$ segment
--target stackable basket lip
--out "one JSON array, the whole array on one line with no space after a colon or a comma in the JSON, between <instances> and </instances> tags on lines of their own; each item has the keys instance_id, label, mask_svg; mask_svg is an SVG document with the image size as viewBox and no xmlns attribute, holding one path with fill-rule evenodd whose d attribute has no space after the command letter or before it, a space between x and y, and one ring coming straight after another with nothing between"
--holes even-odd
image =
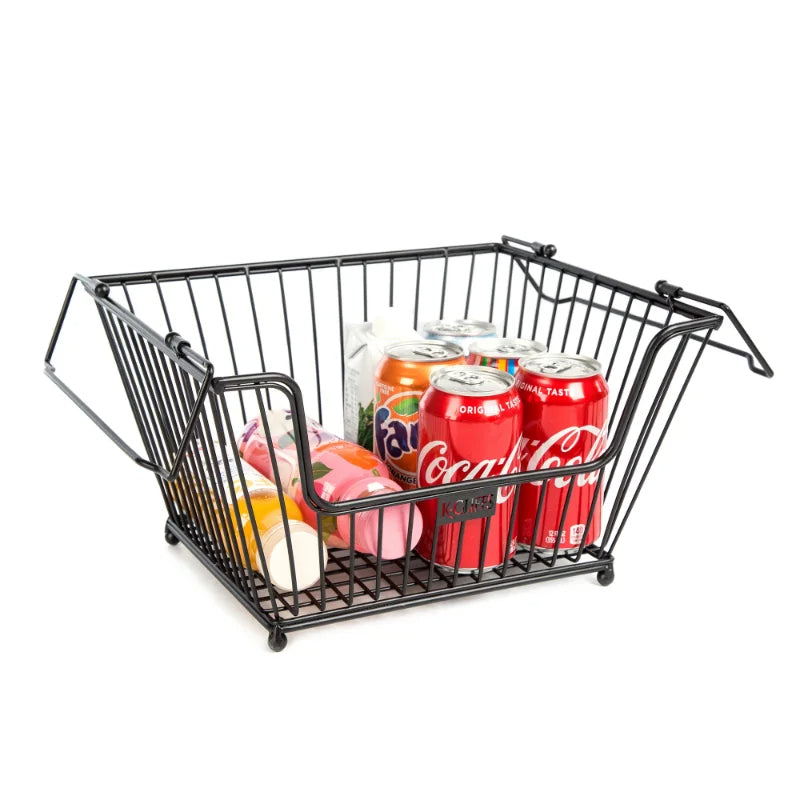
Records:
<instances>
[{"instance_id":1,"label":"stackable basket lip","mask_svg":"<svg viewBox=\"0 0 800 800\"><path fill-rule=\"evenodd\" d=\"M88 280L104 283L110 286L123 284L134 285L144 283L178 281L188 278L219 277L281 271L302 270L327 267L332 268L375 262L412 260L484 253L502 253L523 258L533 262L552 266L566 273L595 283L599 286L636 294L639 298L664 308L671 308L682 315L698 319L717 316L697 306L664 294L620 281L553 258L548 258L505 243L490 242L484 243L416 249L405 249L335 256L277 260L191 268L175 268L125 273L109 273L93 276ZM75 275L77 279L87 281L82 275Z\"/></svg>"}]
</instances>

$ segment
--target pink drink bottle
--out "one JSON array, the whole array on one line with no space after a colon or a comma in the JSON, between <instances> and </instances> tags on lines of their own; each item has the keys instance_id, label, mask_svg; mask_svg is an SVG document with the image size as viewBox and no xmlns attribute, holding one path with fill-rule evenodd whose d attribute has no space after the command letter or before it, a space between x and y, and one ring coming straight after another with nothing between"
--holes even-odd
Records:
<instances>
[{"instance_id":1,"label":"pink drink bottle","mask_svg":"<svg viewBox=\"0 0 800 800\"><path fill-rule=\"evenodd\" d=\"M393 481L385 464L371 452L360 446L342 439L326 431L315 421L307 419L311 463L316 491L322 499L337 502L402 491L401 487ZM306 523L317 526L317 513L307 505L303 496L292 414L287 411L272 410L267 413L267 425L274 449L278 475L274 474L264 427L260 418L250 421L238 441L240 453L245 461L279 485L299 505ZM422 534L422 519L418 509L414 507L410 543L408 539L410 505L384 507L381 558L391 559L404 557L408 546L414 547ZM354 550L378 555L379 510L355 513ZM339 516L322 516L322 537L328 546L350 548L350 515Z\"/></svg>"}]
</instances>

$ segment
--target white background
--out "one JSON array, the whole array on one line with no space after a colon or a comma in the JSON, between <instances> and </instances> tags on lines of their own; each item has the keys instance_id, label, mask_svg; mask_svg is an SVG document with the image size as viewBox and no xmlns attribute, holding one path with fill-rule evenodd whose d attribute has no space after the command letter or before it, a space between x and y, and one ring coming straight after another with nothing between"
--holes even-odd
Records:
<instances>
[{"instance_id":1,"label":"white background","mask_svg":"<svg viewBox=\"0 0 800 800\"><path fill-rule=\"evenodd\" d=\"M798 148L796 31L788 3L503 3L27 3L7 7L0 22L2 85L2 206L4 446L2 581L3 795L13 797L266 796L419 796L457 792L554 797L797 796L797 451L797 292ZM265 633L184 549L163 543L163 509L152 478L132 465L41 374L42 359L70 274L165 268L496 240L502 233L556 243L564 260L648 287L661 277L732 304L778 372L772 382L754 376L741 359L713 352L704 360L618 550L617 581L606 590L581 577L314 629L294 635L280 656L267 650Z\"/></svg>"}]
</instances>

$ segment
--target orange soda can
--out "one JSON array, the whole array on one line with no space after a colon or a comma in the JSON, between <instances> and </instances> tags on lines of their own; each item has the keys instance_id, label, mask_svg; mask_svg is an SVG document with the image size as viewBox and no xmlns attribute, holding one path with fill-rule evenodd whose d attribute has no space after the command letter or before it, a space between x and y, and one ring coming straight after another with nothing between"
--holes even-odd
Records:
<instances>
[{"instance_id":1,"label":"orange soda can","mask_svg":"<svg viewBox=\"0 0 800 800\"><path fill-rule=\"evenodd\" d=\"M431 373L442 366L465 364L465 355L461 346L450 342L430 340L399 342L387 346L375 372L374 451L387 466L395 480L405 489L417 488L417 465L419 406L420 398L429 386Z\"/></svg>"}]
</instances>

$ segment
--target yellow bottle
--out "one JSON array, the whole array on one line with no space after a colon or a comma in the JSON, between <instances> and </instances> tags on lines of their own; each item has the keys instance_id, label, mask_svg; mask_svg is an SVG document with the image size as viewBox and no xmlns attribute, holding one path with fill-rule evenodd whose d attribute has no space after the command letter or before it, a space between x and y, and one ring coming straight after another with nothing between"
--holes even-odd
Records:
<instances>
[{"instance_id":1,"label":"yellow bottle","mask_svg":"<svg viewBox=\"0 0 800 800\"><path fill-rule=\"evenodd\" d=\"M322 564L320 565L320 549L316 530L302 521L302 513L295 502L277 489L276 485L244 461L241 466L254 518L250 518L245 495L239 476L238 466L232 454L224 449L218 461L219 472L229 490L224 462L228 461L236 503L238 509L251 566L253 570L269 575L270 582L281 591L292 591L291 566L286 538L286 526L290 535L298 590L308 588L317 582L327 563L327 549L322 542ZM232 502L228 507L232 537L240 562L246 567L235 511ZM260 539L266 565L266 572L258 554L256 531ZM284 525L279 495L283 496L288 525Z\"/></svg>"}]
</instances>

